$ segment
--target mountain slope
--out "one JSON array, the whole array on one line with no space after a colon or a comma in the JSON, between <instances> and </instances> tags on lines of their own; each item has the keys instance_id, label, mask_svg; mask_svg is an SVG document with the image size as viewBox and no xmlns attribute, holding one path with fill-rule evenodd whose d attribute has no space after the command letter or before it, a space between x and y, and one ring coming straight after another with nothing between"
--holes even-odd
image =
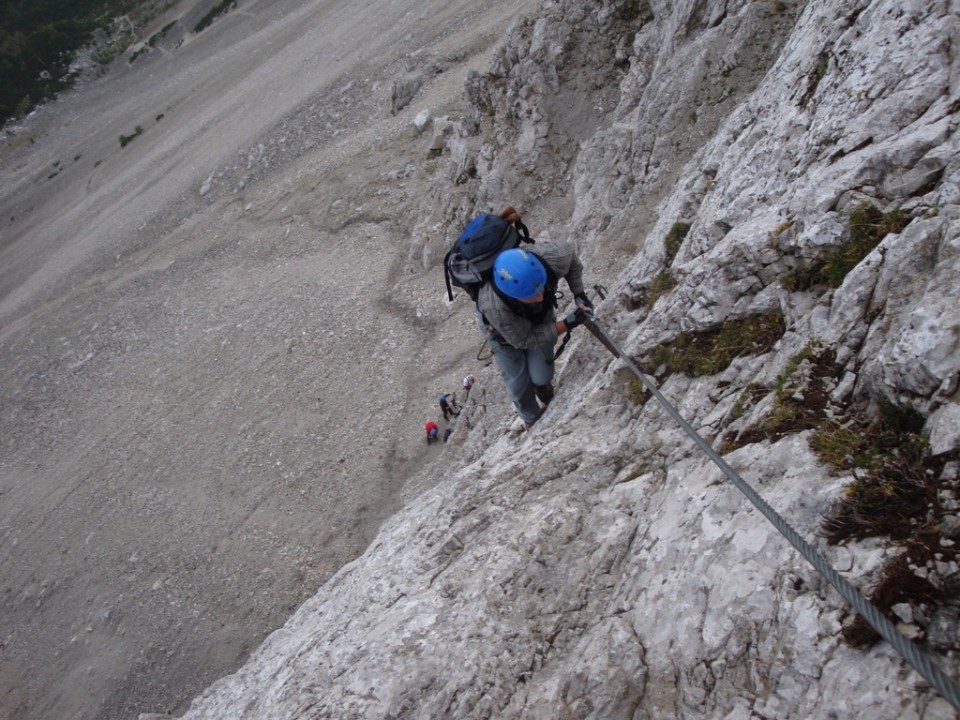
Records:
<instances>
[{"instance_id":1,"label":"mountain slope","mask_svg":"<svg viewBox=\"0 0 960 720\"><path fill-rule=\"evenodd\" d=\"M139 712L181 710L208 683L238 668L257 644L345 563L364 552L382 520L399 508L406 478L440 456L422 451L423 416L434 412L438 385L461 380L456 343L444 378L422 359L424 340L435 330L389 292L407 260L411 199L419 203L435 169L410 121L424 103L437 107L459 95L468 68L485 66L492 45L512 18L534 4L510 2L355 2L243 1L198 35L189 31L217 0L184 0L146 29L145 41L173 21L162 43L130 63L132 48L105 74L42 108L0 142L0 598L4 621L0 642L0 717L103 720L136 717ZM393 114L393 83L418 78L422 87L406 113ZM138 125L144 131L121 147Z\"/></svg>"},{"instance_id":2,"label":"mountain slope","mask_svg":"<svg viewBox=\"0 0 960 720\"><path fill-rule=\"evenodd\" d=\"M816 535L845 485L867 479L866 469L833 473L811 449L811 440L870 428L888 405L918 419L930 436L929 473L903 483L931 482L931 504L916 517L927 538L904 540L908 566L951 600L957 568L947 530L955 521L958 336L958 195L956 7L949 3L786 3L712 2L591 4L542 2L539 17L514 25L487 73L467 77L468 112L446 141L451 158L447 179L433 190L440 208L420 228L447 227L448 240L470 213L512 201L541 236L569 236L578 242L590 270L612 290L597 314L624 346L660 379L663 392L759 491L856 584L870 588L903 552L887 538L829 546ZM558 397L531 434L514 435L502 399L468 407L449 462L458 468L387 521L367 552L336 575L257 651L247 665L197 698L186 718L323 717L855 717L953 717L953 712L885 644L855 650L840 635L851 620L846 605L699 453L659 407L635 391L624 368L581 331L562 364ZM897 609L902 627L942 652L957 647L948 604L915 601ZM435 268L441 240L415 240L410 266ZM466 325L469 313L462 303L429 311ZM861 252L848 247L861 226L881 229ZM722 360L720 330L739 331ZM496 394L497 378L487 369L480 380ZM764 319L765 335L745 334Z\"/></svg>"}]
</instances>

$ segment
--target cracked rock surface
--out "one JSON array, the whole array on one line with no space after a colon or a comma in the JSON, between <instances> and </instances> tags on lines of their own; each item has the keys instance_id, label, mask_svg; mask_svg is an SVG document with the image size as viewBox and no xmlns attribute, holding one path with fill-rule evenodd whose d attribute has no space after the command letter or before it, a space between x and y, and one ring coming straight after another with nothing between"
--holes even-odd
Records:
<instances>
[{"instance_id":1,"label":"cracked rock surface","mask_svg":"<svg viewBox=\"0 0 960 720\"><path fill-rule=\"evenodd\" d=\"M956 714L887 644L856 648L843 639L853 618L844 601L741 496L623 366L583 330L558 362L556 399L530 432L518 432L494 368L476 359L479 341L466 297L446 303L439 264L467 217L513 203L537 238L567 238L578 245L590 282L608 287L597 316L614 339L656 377L662 393L759 493L852 582L870 592L895 560L943 594L944 603L898 602L890 610L902 628L956 673L958 568L953 547L957 506L960 192L958 10L955 2L705 0L701 2L542 0L504 17L497 2L448 16L450 35L429 35L426 10L384 17L437 44L396 42L394 55L352 57L351 73L291 102L282 122L243 136L215 163L198 163L187 192L135 237L89 265L69 294L22 274L3 299L4 437L5 583L15 622L4 650L28 659L23 638L33 619L61 620L46 636L64 670L98 677L86 647L130 643L133 607L156 608L145 589L165 594L167 630L134 638L156 650L145 669L168 668L187 634L219 621L227 637L252 643L250 658L179 666L227 673L186 705L120 682L131 707L199 719L280 718L951 718ZM890 404L902 409L928 434L939 482L918 520L938 550L928 558L883 536L827 545L820 524L858 472L830 470L811 447L815 423L874 419ZM704 374L673 370L656 350L758 318L774 319L775 338L741 343L727 363ZM438 390L453 390L467 371L478 378L448 443L425 448L420 433ZM20 508L40 528L70 517L66 538L30 571ZM837 281L823 279L847 257L857 211L882 229ZM133 508L126 536L75 518L82 507ZM313 118L310 102L329 115L307 143L284 155L286 123ZM127 562L129 588L94 585ZM103 435L92 434L85 408L100 400ZM201 533L201 545L171 541L170 522L184 534ZM224 608L226 597L269 597L270 612L251 600ZM137 600L101 611L107 591ZM306 3L293 24L304 29L319 7ZM421 83L406 106L395 101L412 78ZM112 655L121 677L134 650ZM28 706L39 683L13 697ZM73 626L86 644L63 645ZM794 425L776 419L793 408Z\"/></svg>"}]
</instances>

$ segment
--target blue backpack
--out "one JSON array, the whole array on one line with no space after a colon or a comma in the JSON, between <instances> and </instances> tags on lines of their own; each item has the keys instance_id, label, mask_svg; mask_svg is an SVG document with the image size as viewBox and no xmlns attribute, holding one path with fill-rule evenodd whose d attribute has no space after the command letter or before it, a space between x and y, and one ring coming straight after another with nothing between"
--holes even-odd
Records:
<instances>
[{"instance_id":1,"label":"blue backpack","mask_svg":"<svg viewBox=\"0 0 960 720\"><path fill-rule=\"evenodd\" d=\"M482 214L470 221L444 258L445 278L449 301L453 300L453 286L464 289L476 303L481 286L491 278L496 257L501 251L516 247L522 242L534 243L527 228L519 219L511 223L494 214Z\"/></svg>"}]
</instances>

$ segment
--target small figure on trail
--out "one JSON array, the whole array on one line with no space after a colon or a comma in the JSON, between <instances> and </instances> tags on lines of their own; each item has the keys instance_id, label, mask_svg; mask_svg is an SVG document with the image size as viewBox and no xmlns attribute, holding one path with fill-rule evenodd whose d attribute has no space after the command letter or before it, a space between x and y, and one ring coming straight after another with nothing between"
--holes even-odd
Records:
<instances>
[{"instance_id":1,"label":"small figure on trail","mask_svg":"<svg viewBox=\"0 0 960 720\"><path fill-rule=\"evenodd\" d=\"M453 412L451 408L446 394L441 394L439 398L439 404L445 421L449 421L449 416L453 414Z\"/></svg>"},{"instance_id":2,"label":"small figure on trail","mask_svg":"<svg viewBox=\"0 0 960 720\"><path fill-rule=\"evenodd\" d=\"M434 421L427 421L425 425L426 435L426 440L429 445L438 440L439 432L439 427Z\"/></svg>"},{"instance_id":3,"label":"small figure on trail","mask_svg":"<svg viewBox=\"0 0 960 720\"><path fill-rule=\"evenodd\" d=\"M439 398L439 404L445 421L449 421L450 416L459 416L461 409L459 403L457 403L455 394L451 395L443 394Z\"/></svg>"},{"instance_id":4,"label":"small figure on trail","mask_svg":"<svg viewBox=\"0 0 960 720\"><path fill-rule=\"evenodd\" d=\"M475 378L472 374L468 374L463 380L464 398L464 403L469 399L469 395L472 388L475 382Z\"/></svg>"}]
</instances>

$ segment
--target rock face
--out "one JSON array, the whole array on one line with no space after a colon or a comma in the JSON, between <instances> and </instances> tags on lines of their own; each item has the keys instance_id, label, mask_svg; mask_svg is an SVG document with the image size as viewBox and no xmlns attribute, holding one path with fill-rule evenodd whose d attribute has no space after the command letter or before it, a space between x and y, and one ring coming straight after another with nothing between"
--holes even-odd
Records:
<instances>
[{"instance_id":1,"label":"rock face","mask_svg":"<svg viewBox=\"0 0 960 720\"><path fill-rule=\"evenodd\" d=\"M596 276L619 273L597 315L630 354L649 364L658 346L754 317L777 317L775 341L739 350L734 361L695 376L652 363L664 393L709 441L728 441L726 459L806 537L815 539L822 516L851 478L832 475L810 448L811 425L775 430L768 420L787 400L812 404L816 378L827 418L871 417L891 404L925 421L935 456L955 457L960 349L960 193L958 7L957 2L746 2L714 0L683 2L544 0L538 16L513 25L486 73L467 77L467 112L445 141L449 170L434 190L439 212L424 220L416 237L445 222L451 238L465 216L509 201L530 208L529 224L545 235L573 237ZM530 434L512 435L493 372L484 372L490 402L469 405L448 451L453 472L390 519L364 555L334 576L255 652L247 664L196 699L185 718L360 718L953 717L953 711L886 644L855 650L839 634L850 619L847 606L701 454L656 402L636 397L624 368L583 331L561 364L557 398ZM856 585L869 586L898 549L884 540L821 548ZM920 568L935 586L949 589L957 567L947 549L936 564ZM831 277L861 226L873 238L839 277ZM415 239L410 267L436 272L438 255ZM945 525L951 507L931 504L926 522ZM937 637L940 649L955 648L957 637Z\"/></svg>"}]
</instances>

